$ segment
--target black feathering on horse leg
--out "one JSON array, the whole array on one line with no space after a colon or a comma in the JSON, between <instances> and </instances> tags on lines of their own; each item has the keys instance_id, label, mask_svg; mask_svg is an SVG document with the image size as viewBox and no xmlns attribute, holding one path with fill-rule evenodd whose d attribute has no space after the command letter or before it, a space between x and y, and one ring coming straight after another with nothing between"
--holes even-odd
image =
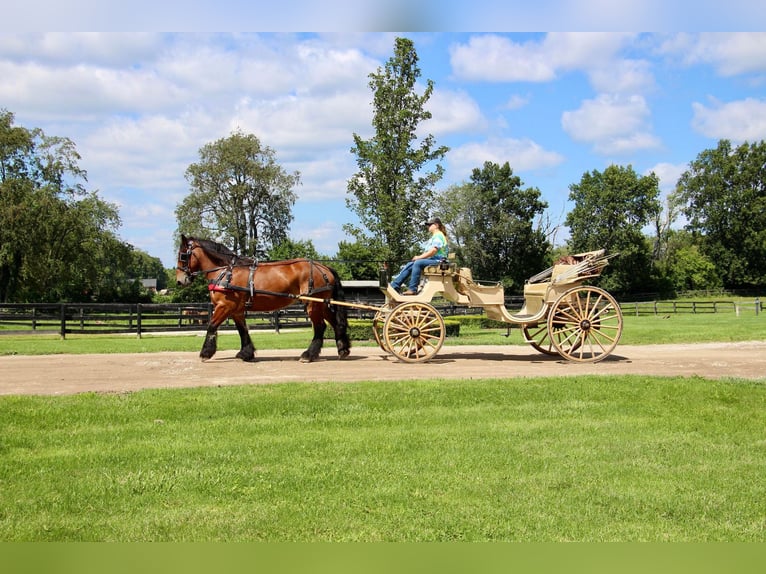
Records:
<instances>
[{"instance_id":1,"label":"black feathering on horse leg","mask_svg":"<svg viewBox=\"0 0 766 574\"><path fill-rule=\"evenodd\" d=\"M217 328L208 327L206 337L200 352L200 357L204 362L212 358L216 352L217 348Z\"/></svg>"}]
</instances>

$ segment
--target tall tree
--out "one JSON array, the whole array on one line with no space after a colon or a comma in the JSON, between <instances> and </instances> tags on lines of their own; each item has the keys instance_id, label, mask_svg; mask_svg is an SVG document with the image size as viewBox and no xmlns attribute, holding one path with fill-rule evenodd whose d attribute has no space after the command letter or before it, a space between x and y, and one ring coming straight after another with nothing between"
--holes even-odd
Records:
<instances>
[{"instance_id":1,"label":"tall tree","mask_svg":"<svg viewBox=\"0 0 766 574\"><path fill-rule=\"evenodd\" d=\"M86 172L77 165L80 157L73 142L67 138L46 136L41 130L14 126L14 115L0 109L0 301L42 301L77 300L115 291L104 287L112 284L117 291L124 286L124 267L107 271L107 266L121 262L128 248L114 236L120 221L116 207L100 199L96 193L85 191Z\"/></svg>"},{"instance_id":2,"label":"tall tree","mask_svg":"<svg viewBox=\"0 0 766 574\"><path fill-rule=\"evenodd\" d=\"M596 170L583 174L580 183L570 185L569 199L575 203L574 208L568 213L565 224L570 228L569 248L574 253L605 248L608 253L620 253L607 270L602 283L605 288L619 293L647 291L653 286L652 249L641 230L654 221L661 208L659 200L659 181L655 175L640 176L630 167L611 165L602 172Z\"/></svg>"},{"instance_id":3,"label":"tall tree","mask_svg":"<svg viewBox=\"0 0 766 574\"><path fill-rule=\"evenodd\" d=\"M536 188L524 188L521 179L514 174L508 162L501 166L492 162L486 162L481 169L475 168L472 172L470 182L449 188L439 201L444 217L449 219L450 240L456 245L461 263L471 268L474 278L502 281L506 287L520 290L526 278L547 266L551 247L543 230L537 224L548 204L541 199L540 191Z\"/></svg>"},{"instance_id":4,"label":"tall tree","mask_svg":"<svg viewBox=\"0 0 766 574\"><path fill-rule=\"evenodd\" d=\"M369 85L374 95L373 124L375 135L367 141L355 133L352 151L357 157L358 172L348 181L346 205L357 215L363 226L346 225L344 229L359 241L370 244L376 239L382 244L384 259L395 262L408 259L414 246L424 238L425 226L434 194L433 185L443 176L443 167L438 163L449 149L444 146L436 147L434 137L429 134L417 144L419 123L431 118L431 113L424 108L433 91L433 82L428 80L422 95L415 93L416 83L421 74L413 42L405 38L396 38L394 53L382 69L370 75Z\"/></svg>"},{"instance_id":5,"label":"tall tree","mask_svg":"<svg viewBox=\"0 0 766 574\"><path fill-rule=\"evenodd\" d=\"M203 146L199 151L200 161L190 165L185 173L192 192L175 208L179 231L213 239L226 244L237 252L252 256L265 252L287 239L296 195L293 188L300 183L300 173L287 173L277 162L274 150L262 144L255 135L235 131L228 137Z\"/></svg>"},{"instance_id":6,"label":"tall tree","mask_svg":"<svg viewBox=\"0 0 766 574\"><path fill-rule=\"evenodd\" d=\"M751 144L745 142L733 150L730 140L721 140L716 148L702 151L679 180L678 189L684 201L684 212L688 220L687 229L694 234L702 253L715 263L726 288L766 286L766 142Z\"/></svg>"}]
</instances>

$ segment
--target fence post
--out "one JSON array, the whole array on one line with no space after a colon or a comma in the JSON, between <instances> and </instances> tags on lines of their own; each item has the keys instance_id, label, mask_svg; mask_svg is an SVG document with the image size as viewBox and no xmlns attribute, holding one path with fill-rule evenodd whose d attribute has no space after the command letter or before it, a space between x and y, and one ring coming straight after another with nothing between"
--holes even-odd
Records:
<instances>
[{"instance_id":1,"label":"fence post","mask_svg":"<svg viewBox=\"0 0 766 574\"><path fill-rule=\"evenodd\" d=\"M60 335L63 340L66 336L66 316L65 305L66 304L62 303L60 309Z\"/></svg>"},{"instance_id":2,"label":"fence post","mask_svg":"<svg viewBox=\"0 0 766 574\"><path fill-rule=\"evenodd\" d=\"M755 300L755 311L756 315L758 315L761 309L761 303L759 298L757 297Z\"/></svg>"},{"instance_id":3,"label":"fence post","mask_svg":"<svg viewBox=\"0 0 766 574\"><path fill-rule=\"evenodd\" d=\"M136 321L137 329L137 336L140 340L141 339L142 333L142 308L140 303L138 303L137 306L137 317ZM132 313L132 308L131 310L131 315Z\"/></svg>"}]
</instances>

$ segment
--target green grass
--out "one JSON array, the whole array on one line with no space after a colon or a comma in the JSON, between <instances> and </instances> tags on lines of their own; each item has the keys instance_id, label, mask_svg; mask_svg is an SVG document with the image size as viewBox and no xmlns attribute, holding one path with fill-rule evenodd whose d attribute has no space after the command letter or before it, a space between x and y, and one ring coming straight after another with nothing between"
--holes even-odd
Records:
<instances>
[{"instance_id":1,"label":"green grass","mask_svg":"<svg viewBox=\"0 0 766 574\"><path fill-rule=\"evenodd\" d=\"M723 341L729 342L759 340L766 340L766 313L743 313L738 317L733 313L625 316L621 344L639 344L696 343ZM134 335L70 335L63 339L56 335L0 335L0 355L18 354L99 353L182 351L199 351L204 338L192 332L178 335L145 335L140 339ZM518 328L512 328L508 337L506 328L494 329L469 328L463 325L459 337L447 337L444 345L526 345ZM278 334L268 331L253 331L252 336L257 349L298 349L307 347L311 337L310 329L284 329ZM239 338L236 333L222 332L219 336L218 349L239 349ZM353 341L354 346L374 345L376 343Z\"/></svg>"},{"instance_id":2,"label":"green grass","mask_svg":"<svg viewBox=\"0 0 766 574\"><path fill-rule=\"evenodd\" d=\"M298 384L144 391L126 394L82 394L62 397L0 396L0 541L741 541L766 541L766 386L765 382L626 376L600 377ZM766 340L766 316L722 314L625 317L622 344ZM107 336L1 336L0 354L198 351L203 340L198 335L145 337ZM465 329L444 344L522 344L519 331ZM253 333L258 349L305 347L310 333L284 330L281 334ZM238 337L233 334L220 337L219 348L238 348Z\"/></svg>"},{"instance_id":3,"label":"green grass","mask_svg":"<svg viewBox=\"0 0 766 574\"><path fill-rule=\"evenodd\" d=\"M127 394L85 394L61 397L0 396L0 540L9 541L619 541L766 541L766 385L752 382L652 377L582 377L564 378L329 384L291 384L182 390L150 390Z\"/></svg>"}]
</instances>

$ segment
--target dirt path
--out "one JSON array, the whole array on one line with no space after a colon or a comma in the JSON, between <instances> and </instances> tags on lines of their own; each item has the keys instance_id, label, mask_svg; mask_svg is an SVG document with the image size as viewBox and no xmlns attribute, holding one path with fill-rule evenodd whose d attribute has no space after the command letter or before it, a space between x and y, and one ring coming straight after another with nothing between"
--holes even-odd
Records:
<instances>
[{"instance_id":1,"label":"dirt path","mask_svg":"<svg viewBox=\"0 0 766 574\"><path fill-rule=\"evenodd\" d=\"M234 358L236 351L222 350L210 361L202 363L195 352L91 355L0 356L0 395L19 394L58 395L92 391L101 392L124 392L147 388L177 388L214 385L265 384L294 381L339 382L447 378L472 379L484 378L627 374L698 376L710 378L733 377L766 380L766 341L758 342L674 345L620 346L604 361L594 364L580 364L541 354L525 346L471 346L443 347L437 356L428 363L410 364L399 362L376 347L354 347L348 360L338 361L333 348L326 348L320 361L306 365L296 360L301 351L261 351L256 362L244 363Z\"/></svg>"}]
</instances>

